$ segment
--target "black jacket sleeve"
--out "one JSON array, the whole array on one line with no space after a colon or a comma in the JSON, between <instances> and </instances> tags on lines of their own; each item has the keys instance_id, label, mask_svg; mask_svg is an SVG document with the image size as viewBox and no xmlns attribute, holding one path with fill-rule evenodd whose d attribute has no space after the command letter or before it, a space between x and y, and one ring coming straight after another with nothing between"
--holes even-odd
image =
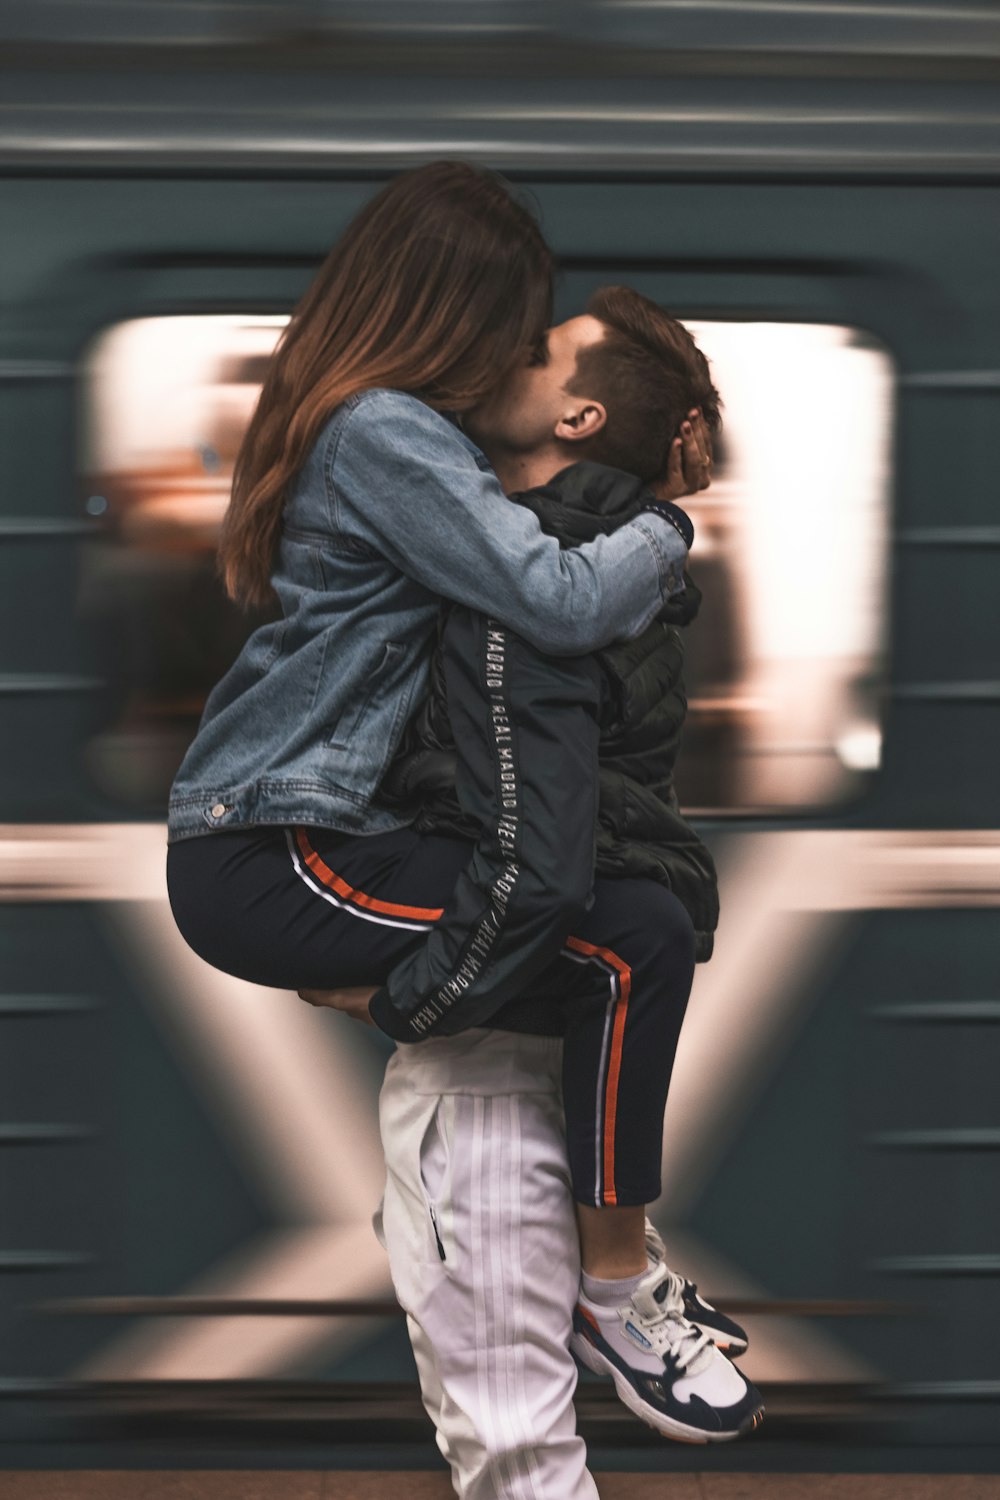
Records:
<instances>
[{"instance_id":1,"label":"black jacket sleeve","mask_svg":"<svg viewBox=\"0 0 1000 1500\"><path fill-rule=\"evenodd\" d=\"M397 965L370 1003L370 1015L382 1030L401 1041L416 1042L432 1034L453 1034L484 1022L554 958L586 906L593 886L598 791L599 673L593 657L548 657L494 620L462 607L451 610L442 641L449 710L458 755L457 790L462 807L481 829L470 864L458 880L442 916L421 947Z\"/></svg>"}]
</instances>

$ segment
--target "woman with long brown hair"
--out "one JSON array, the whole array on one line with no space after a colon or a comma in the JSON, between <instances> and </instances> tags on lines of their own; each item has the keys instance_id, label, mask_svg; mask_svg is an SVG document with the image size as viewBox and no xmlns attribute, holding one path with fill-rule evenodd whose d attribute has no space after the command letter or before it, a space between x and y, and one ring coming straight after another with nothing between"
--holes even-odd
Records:
<instances>
[{"instance_id":1,"label":"woman with long brown hair","mask_svg":"<svg viewBox=\"0 0 1000 1500\"><path fill-rule=\"evenodd\" d=\"M168 886L174 916L187 942L212 965L245 979L289 989L324 989L385 979L388 934L424 945L431 990L454 962L442 943L454 886L453 919L494 900L506 919L494 936L489 971L515 974L526 931L510 893L478 889L473 846L412 832L414 811L381 795L382 778L426 686L443 598L464 604L554 656L583 654L643 630L682 583L684 545L669 507L652 500L633 521L583 546L562 548L528 509L510 503L487 460L461 426L514 372L539 356L551 309L552 257L531 214L497 175L466 164L441 162L402 175L369 202L337 242L295 312L274 357L238 459L219 557L229 594L248 605L276 601L281 614L252 633L232 668L210 694L198 731L175 780L169 808ZM553 1444L564 1500L594 1494L572 1426L566 1348L547 1347L543 1318L532 1340L534 1354L558 1367L559 1413L542 1437L530 1432L530 1412L519 1409L520 1448ZM554 893L547 940L554 953L565 936L566 898ZM370 1016L395 1036L384 995ZM424 907L399 897L399 889L424 892ZM494 652L486 668L502 680L502 653Z\"/></svg>"},{"instance_id":2,"label":"woman with long brown hair","mask_svg":"<svg viewBox=\"0 0 1000 1500\"><path fill-rule=\"evenodd\" d=\"M214 688L171 791L168 827L173 852L208 833L308 824L344 834L372 835L406 828L413 815L379 801L380 780L425 685L441 597L470 605L553 654L582 654L642 630L680 583L684 547L669 516L654 504L631 524L578 548L561 549L530 512L509 502L485 457L460 425L519 366L535 359L551 314L553 260L533 216L496 174L462 162L440 162L401 175L374 197L344 231L294 313L274 356L238 458L219 554L229 595L247 605L277 603L281 615L254 631L230 670ZM201 837L187 861L207 857Z\"/></svg>"},{"instance_id":3,"label":"woman with long brown hair","mask_svg":"<svg viewBox=\"0 0 1000 1500\"><path fill-rule=\"evenodd\" d=\"M270 576L280 530L284 500L323 424L348 397L377 387L413 392L436 410L460 413L479 403L541 337L551 317L552 258L534 220L494 175L461 163L442 163L403 175L382 192L350 224L297 307L276 352L238 456L219 556L228 593L242 604L264 604L273 598Z\"/></svg>"}]
</instances>

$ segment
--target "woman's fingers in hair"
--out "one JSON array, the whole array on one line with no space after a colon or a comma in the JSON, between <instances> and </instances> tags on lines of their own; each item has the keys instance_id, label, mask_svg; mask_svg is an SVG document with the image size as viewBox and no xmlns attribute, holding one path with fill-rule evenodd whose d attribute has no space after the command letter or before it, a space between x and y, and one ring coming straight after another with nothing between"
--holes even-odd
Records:
<instances>
[{"instance_id":1,"label":"woman's fingers in hair","mask_svg":"<svg viewBox=\"0 0 1000 1500\"><path fill-rule=\"evenodd\" d=\"M678 437L672 443L669 453L666 474L658 479L652 487L657 498L664 501L672 502L691 492L684 471L682 438Z\"/></svg>"},{"instance_id":2,"label":"woman's fingers in hair","mask_svg":"<svg viewBox=\"0 0 1000 1500\"><path fill-rule=\"evenodd\" d=\"M671 443L666 474L653 487L658 498L667 501L674 501L708 488L712 478L712 456L711 437L700 410L692 409L681 426L680 435Z\"/></svg>"},{"instance_id":3,"label":"woman's fingers in hair","mask_svg":"<svg viewBox=\"0 0 1000 1500\"><path fill-rule=\"evenodd\" d=\"M681 427L681 438L683 457L683 470L688 487L685 493L690 494L709 487L712 475L712 454L711 437L700 410L693 409Z\"/></svg>"}]
</instances>

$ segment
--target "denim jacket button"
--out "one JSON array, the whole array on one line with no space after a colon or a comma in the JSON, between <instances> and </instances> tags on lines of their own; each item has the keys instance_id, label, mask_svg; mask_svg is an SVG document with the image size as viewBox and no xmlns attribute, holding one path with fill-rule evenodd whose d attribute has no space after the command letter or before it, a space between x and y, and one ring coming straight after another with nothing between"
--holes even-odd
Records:
<instances>
[{"instance_id":1,"label":"denim jacket button","mask_svg":"<svg viewBox=\"0 0 1000 1500\"><path fill-rule=\"evenodd\" d=\"M227 810L225 805L221 803L216 803L211 809L211 815L215 818L221 818Z\"/></svg>"}]
</instances>

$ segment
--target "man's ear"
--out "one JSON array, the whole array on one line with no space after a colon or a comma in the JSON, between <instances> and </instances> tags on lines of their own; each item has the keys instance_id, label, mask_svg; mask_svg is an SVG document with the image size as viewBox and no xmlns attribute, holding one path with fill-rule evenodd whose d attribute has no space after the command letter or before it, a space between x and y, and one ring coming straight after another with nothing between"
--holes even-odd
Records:
<instances>
[{"instance_id":1,"label":"man's ear","mask_svg":"<svg viewBox=\"0 0 1000 1500\"><path fill-rule=\"evenodd\" d=\"M555 426L555 436L558 440L572 442L579 441L592 437L605 426L607 419L606 409L600 402L588 400L567 408Z\"/></svg>"}]
</instances>

